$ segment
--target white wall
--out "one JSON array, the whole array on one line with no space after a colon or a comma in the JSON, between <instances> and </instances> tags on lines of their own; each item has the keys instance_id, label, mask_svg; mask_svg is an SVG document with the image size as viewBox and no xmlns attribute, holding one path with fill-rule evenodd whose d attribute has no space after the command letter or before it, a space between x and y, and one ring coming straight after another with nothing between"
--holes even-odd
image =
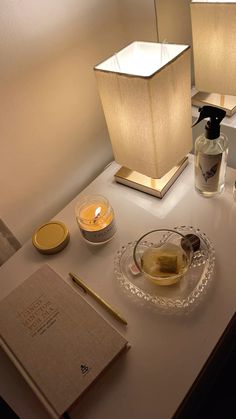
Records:
<instances>
[{"instance_id":1,"label":"white wall","mask_svg":"<svg viewBox=\"0 0 236 419\"><path fill-rule=\"evenodd\" d=\"M191 0L155 0L157 9L158 21L158 27L159 37L160 41L166 41L169 43L185 43L191 46L192 38L191 31L190 8L190 4Z\"/></svg>"},{"instance_id":2,"label":"white wall","mask_svg":"<svg viewBox=\"0 0 236 419\"><path fill-rule=\"evenodd\" d=\"M49 219L85 186L112 158L112 154L93 71L93 66L135 38L155 40L156 33L153 1L127 0L27 0L15 1L1 0L0 27L0 52L1 56L0 77L1 104L0 109L0 139L1 149L0 172L0 217L5 221L21 242L29 238L36 227Z\"/></svg>"},{"instance_id":3,"label":"white wall","mask_svg":"<svg viewBox=\"0 0 236 419\"><path fill-rule=\"evenodd\" d=\"M133 40L145 40L156 41L158 32L160 41L191 44L191 27L189 7L190 0L20 0L1 0L0 25L0 146L0 215L21 242L29 238L36 227L52 217L87 184L91 181L112 158L112 153L92 67ZM230 164L236 166L235 147L231 147ZM232 129L229 133L232 145L235 135ZM156 27L155 3L158 17L158 31ZM194 128L194 139L198 133L198 128Z\"/></svg>"},{"instance_id":4,"label":"white wall","mask_svg":"<svg viewBox=\"0 0 236 419\"><path fill-rule=\"evenodd\" d=\"M129 43L133 41L157 41L157 30L155 14L155 0L118 0L119 2L121 14L121 18L124 30L124 35L128 42Z\"/></svg>"},{"instance_id":5,"label":"white wall","mask_svg":"<svg viewBox=\"0 0 236 419\"><path fill-rule=\"evenodd\" d=\"M156 8L158 17L158 28L159 40L163 42L192 45L191 19L190 12L190 4L191 0L155 0L156 4ZM192 81L194 85L194 76L193 57L192 53Z\"/></svg>"}]
</instances>

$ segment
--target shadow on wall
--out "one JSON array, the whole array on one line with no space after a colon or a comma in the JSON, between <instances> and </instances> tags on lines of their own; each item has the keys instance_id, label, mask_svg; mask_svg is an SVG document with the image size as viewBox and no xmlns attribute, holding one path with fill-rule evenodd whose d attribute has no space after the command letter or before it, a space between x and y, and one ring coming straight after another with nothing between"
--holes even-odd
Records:
<instances>
[{"instance_id":1,"label":"shadow on wall","mask_svg":"<svg viewBox=\"0 0 236 419\"><path fill-rule=\"evenodd\" d=\"M0 213L19 239L23 241L30 237L35 226L50 218L86 185L112 158L112 154L92 67L103 58L124 45L122 26L119 19L119 9L117 0L105 0L81 2L74 0L58 0L35 2L24 0L20 2L4 2L0 19L0 48L1 56L0 83L2 104L0 114L1 156L1 165L0 188L1 192Z\"/></svg>"}]
</instances>

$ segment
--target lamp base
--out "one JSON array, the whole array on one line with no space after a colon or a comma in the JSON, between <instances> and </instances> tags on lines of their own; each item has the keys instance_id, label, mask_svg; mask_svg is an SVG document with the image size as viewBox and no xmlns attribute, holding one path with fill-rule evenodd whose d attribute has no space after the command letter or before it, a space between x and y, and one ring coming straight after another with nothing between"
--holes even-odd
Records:
<instances>
[{"instance_id":1,"label":"lamp base","mask_svg":"<svg viewBox=\"0 0 236 419\"><path fill-rule=\"evenodd\" d=\"M192 104L196 106L202 106L206 105L215 106L222 109L226 111L226 115L228 116L232 116L236 111L236 96L224 95L213 93L212 93L199 92L193 96L192 99Z\"/></svg>"},{"instance_id":2,"label":"lamp base","mask_svg":"<svg viewBox=\"0 0 236 419\"><path fill-rule=\"evenodd\" d=\"M139 173L131 170L125 167L121 167L115 175L116 182L120 183L138 190L149 194L159 198L162 198L188 164L188 157L185 157L178 165L174 167L166 174L162 178L154 179Z\"/></svg>"}]
</instances>

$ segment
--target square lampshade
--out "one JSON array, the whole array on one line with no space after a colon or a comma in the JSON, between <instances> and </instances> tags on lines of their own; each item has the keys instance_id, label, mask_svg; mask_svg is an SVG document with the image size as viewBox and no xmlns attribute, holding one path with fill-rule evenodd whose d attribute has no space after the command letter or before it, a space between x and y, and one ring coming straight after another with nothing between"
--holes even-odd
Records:
<instances>
[{"instance_id":1,"label":"square lampshade","mask_svg":"<svg viewBox=\"0 0 236 419\"><path fill-rule=\"evenodd\" d=\"M236 95L236 82L235 78L236 66L236 1L229 0L225 1L204 1L192 0L191 7L192 32L193 38L194 65L195 73L195 84L198 91L211 92L227 95Z\"/></svg>"},{"instance_id":2,"label":"square lampshade","mask_svg":"<svg viewBox=\"0 0 236 419\"><path fill-rule=\"evenodd\" d=\"M181 161L192 148L191 115L191 98L190 59L189 46L142 42L134 42L114 55L95 67L95 71L100 95L111 141L115 160L122 165L152 178L160 178Z\"/></svg>"}]
</instances>

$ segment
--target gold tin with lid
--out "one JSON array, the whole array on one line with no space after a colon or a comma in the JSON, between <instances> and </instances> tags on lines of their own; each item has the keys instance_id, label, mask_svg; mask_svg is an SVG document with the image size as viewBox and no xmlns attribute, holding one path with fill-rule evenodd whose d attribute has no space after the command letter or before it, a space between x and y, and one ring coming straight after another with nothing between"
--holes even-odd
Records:
<instances>
[{"instance_id":1,"label":"gold tin with lid","mask_svg":"<svg viewBox=\"0 0 236 419\"><path fill-rule=\"evenodd\" d=\"M59 221L54 220L40 226L35 232L32 238L32 242L35 247L40 253L47 254L54 254L59 252L65 248L69 242L70 238L69 232L65 224Z\"/></svg>"}]
</instances>

